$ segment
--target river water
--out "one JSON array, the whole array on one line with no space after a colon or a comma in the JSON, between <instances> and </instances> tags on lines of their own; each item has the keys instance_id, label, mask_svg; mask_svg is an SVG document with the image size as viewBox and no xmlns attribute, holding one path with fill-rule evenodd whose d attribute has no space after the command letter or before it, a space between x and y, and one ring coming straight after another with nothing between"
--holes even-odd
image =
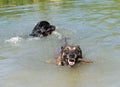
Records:
<instances>
[{"instance_id":1,"label":"river water","mask_svg":"<svg viewBox=\"0 0 120 87\"><path fill-rule=\"evenodd\" d=\"M7 2L3 0L1 0L0 13L0 87L120 87L120 67L119 69L120 63L120 5L120 0L45 0L40 2L39 0L27 0L22 2L22 0L19 3L19 0L11 0L11 2ZM54 57L58 50L64 43L63 37L71 38L67 41L72 45L80 45L83 52L83 56L88 59L93 60L92 64L81 63L71 68L67 67L58 66L54 64ZM57 27L56 31L51 35L46 38L33 38L28 36L31 32L37 22L41 21L46 20Z\"/></svg>"}]
</instances>

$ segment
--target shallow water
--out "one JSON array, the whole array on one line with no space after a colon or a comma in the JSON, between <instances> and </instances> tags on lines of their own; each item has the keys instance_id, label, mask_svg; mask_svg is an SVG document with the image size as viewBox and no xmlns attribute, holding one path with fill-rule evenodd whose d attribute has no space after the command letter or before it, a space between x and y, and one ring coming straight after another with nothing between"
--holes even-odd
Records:
<instances>
[{"instance_id":1,"label":"shallow water","mask_svg":"<svg viewBox=\"0 0 120 87\"><path fill-rule=\"evenodd\" d=\"M119 79L120 71L119 67L120 65L120 58L119 60L120 52L120 4L120 0L100 0L102 1L94 0L48 0L40 2L36 0L32 1L28 0L25 2L19 2L16 0L16 2L6 2L3 0L0 5L0 35L0 87L120 87L120 77ZM58 66L54 64L54 57L58 50L64 43L63 37L71 38L67 41L72 45L80 45L83 52L83 55L85 58L93 60L93 63L89 64L83 63L77 65L71 68ZM48 20L49 22L57 27L57 30L50 36L46 38L33 38L28 36L36 24L39 20Z\"/></svg>"}]
</instances>

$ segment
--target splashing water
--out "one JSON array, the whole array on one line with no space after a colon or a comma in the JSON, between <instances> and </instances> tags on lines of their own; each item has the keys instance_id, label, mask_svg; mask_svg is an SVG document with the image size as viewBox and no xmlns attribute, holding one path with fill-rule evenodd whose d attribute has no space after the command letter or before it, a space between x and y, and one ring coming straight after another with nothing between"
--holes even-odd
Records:
<instances>
[{"instance_id":1,"label":"splashing water","mask_svg":"<svg viewBox=\"0 0 120 87\"><path fill-rule=\"evenodd\" d=\"M22 41L23 39L21 37L17 36L18 37L13 37L7 40L4 41L6 42L16 44Z\"/></svg>"},{"instance_id":2,"label":"splashing water","mask_svg":"<svg viewBox=\"0 0 120 87\"><path fill-rule=\"evenodd\" d=\"M55 35L60 39L62 39L62 35L56 31L54 31L53 34Z\"/></svg>"}]
</instances>

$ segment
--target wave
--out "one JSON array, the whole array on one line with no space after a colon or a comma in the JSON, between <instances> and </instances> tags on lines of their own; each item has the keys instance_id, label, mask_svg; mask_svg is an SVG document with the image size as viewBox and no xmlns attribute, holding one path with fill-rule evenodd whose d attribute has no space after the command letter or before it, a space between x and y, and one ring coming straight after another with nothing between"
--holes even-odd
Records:
<instances>
[{"instance_id":1,"label":"wave","mask_svg":"<svg viewBox=\"0 0 120 87\"><path fill-rule=\"evenodd\" d=\"M19 43L24 40L32 41L33 40L39 40L41 38L37 37L32 38L34 37L23 38L25 37L23 36L24 37L17 36L15 37L11 37L10 39L6 40L5 41L5 42L12 43L16 44Z\"/></svg>"},{"instance_id":2,"label":"wave","mask_svg":"<svg viewBox=\"0 0 120 87\"><path fill-rule=\"evenodd\" d=\"M41 38L39 37L31 37L26 35L24 36L18 36L12 37L9 39L4 41L7 43L18 44L23 41L25 40L29 41L38 40ZM62 35L56 31L54 31L53 34L54 35L59 39L62 39Z\"/></svg>"},{"instance_id":3,"label":"wave","mask_svg":"<svg viewBox=\"0 0 120 87\"><path fill-rule=\"evenodd\" d=\"M24 39L18 36L17 37L13 37L7 40L5 40L5 42L12 43L16 44L22 41Z\"/></svg>"},{"instance_id":4,"label":"wave","mask_svg":"<svg viewBox=\"0 0 120 87\"><path fill-rule=\"evenodd\" d=\"M62 39L62 35L56 31L54 31L53 34L59 38L57 39Z\"/></svg>"}]
</instances>

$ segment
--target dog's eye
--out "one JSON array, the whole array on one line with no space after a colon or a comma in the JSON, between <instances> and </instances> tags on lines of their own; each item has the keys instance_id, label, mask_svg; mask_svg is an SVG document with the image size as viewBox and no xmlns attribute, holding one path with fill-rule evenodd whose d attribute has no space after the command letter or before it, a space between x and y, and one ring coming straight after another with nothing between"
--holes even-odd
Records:
<instances>
[{"instance_id":1,"label":"dog's eye","mask_svg":"<svg viewBox=\"0 0 120 87\"><path fill-rule=\"evenodd\" d=\"M79 50L75 50L75 53L79 54L81 52Z\"/></svg>"},{"instance_id":2,"label":"dog's eye","mask_svg":"<svg viewBox=\"0 0 120 87\"><path fill-rule=\"evenodd\" d=\"M69 53L69 49L67 49L63 52L68 53Z\"/></svg>"}]
</instances>

